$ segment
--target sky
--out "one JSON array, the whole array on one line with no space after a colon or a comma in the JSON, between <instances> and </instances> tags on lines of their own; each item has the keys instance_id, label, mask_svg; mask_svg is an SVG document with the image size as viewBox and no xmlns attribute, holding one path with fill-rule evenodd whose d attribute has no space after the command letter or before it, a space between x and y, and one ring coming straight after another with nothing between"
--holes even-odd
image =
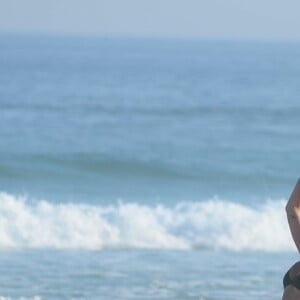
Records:
<instances>
[{"instance_id":1,"label":"sky","mask_svg":"<svg viewBox=\"0 0 300 300\"><path fill-rule=\"evenodd\" d=\"M159 37L201 38L210 39L240 39L273 40L300 40L300 0L294 0L165 0L25 0L0 0L0 32L5 33L64 34L108 36Z\"/></svg>"}]
</instances>

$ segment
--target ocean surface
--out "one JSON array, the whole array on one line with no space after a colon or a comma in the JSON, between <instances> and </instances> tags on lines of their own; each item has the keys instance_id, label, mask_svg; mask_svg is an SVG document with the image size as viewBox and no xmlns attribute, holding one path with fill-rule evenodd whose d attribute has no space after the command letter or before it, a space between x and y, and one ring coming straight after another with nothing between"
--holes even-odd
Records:
<instances>
[{"instance_id":1,"label":"ocean surface","mask_svg":"<svg viewBox=\"0 0 300 300\"><path fill-rule=\"evenodd\" d=\"M300 54L300 43L206 41L202 40L142 39L0 35L0 300L93 299L150 299L199 300L282 299L282 278L287 268L299 258L289 232L284 209L285 204L299 176L300 150Z\"/></svg>"}]
</instances>

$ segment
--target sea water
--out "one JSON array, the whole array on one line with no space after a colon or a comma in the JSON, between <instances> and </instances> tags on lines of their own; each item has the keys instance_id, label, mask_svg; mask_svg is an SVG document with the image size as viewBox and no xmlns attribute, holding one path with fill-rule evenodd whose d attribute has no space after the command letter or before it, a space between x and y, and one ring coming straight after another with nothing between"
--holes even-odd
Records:
<instances>
[{"instance_id":1,"label":"sea water","mask_svg":"<svg viewBox=\"0 0 300 300\"><path fill-rule=\"evenodd\" d=\"M287 199L299 175L300 131L299 113L300 43L274 43L160 39L137 39L1 35L0 40L0 295L0 300L83 299L196 299L201 300L280 299L282 292L282 277L288 267L299 259L289 231L284 210Z\"/></svg>"}]
</instances>

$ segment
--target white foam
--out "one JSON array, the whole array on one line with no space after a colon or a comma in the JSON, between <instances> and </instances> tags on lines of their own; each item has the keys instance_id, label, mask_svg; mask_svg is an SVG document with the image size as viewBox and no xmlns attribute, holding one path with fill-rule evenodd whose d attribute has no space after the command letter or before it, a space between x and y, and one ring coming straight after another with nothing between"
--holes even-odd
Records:
<instances>
[{"instance_id":1,"label":"white foam","mask_svg":"<svg viewBox=\"0 0 300 300\"><path fill-rule=\"evenodd\" d=\"M18 197L0 192L0 249L11 248L27 248L92 249L125 248L190 249L195 248L226 249L240 251L256 250L263 251L294 251L295 247L290 236L284 210L285 200L268 201L261 205L258 210L240 204L227 202L216 198L203 202L179 203L170 208L163 205L158 205L154 207L133 203L120 203L109 206L97 206L78 204L55 204L45 201L32 201L22 197Z\"/></svg>"}]
</instances>

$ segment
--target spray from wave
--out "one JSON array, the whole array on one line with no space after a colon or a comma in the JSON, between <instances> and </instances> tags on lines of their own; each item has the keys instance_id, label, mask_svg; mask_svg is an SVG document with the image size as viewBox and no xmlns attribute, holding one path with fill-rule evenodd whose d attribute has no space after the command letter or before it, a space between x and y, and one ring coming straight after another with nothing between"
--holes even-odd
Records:
<instances>
[{"instance_id":1,"label":"spray from wave","mask_svg":"<svg viewBox=\"0 0 300 300\"><path fill-rule=\"evenodd\" d=\"M170 208L163 205L158 205L153 207L134 203L119 202L118 204L107 206L100 206L81 204L54 204L47 201L34 201L0 192L0 249L13 248L39 248L74 249L109 249L132 248L159 249L210 249L214 250L225 249L236 251L265 251L278 252L295 250L289 231L284 211L285 200L268 201L256 209L214 198L203 202L181 202Z\"/></svg>"}]
</instances>

